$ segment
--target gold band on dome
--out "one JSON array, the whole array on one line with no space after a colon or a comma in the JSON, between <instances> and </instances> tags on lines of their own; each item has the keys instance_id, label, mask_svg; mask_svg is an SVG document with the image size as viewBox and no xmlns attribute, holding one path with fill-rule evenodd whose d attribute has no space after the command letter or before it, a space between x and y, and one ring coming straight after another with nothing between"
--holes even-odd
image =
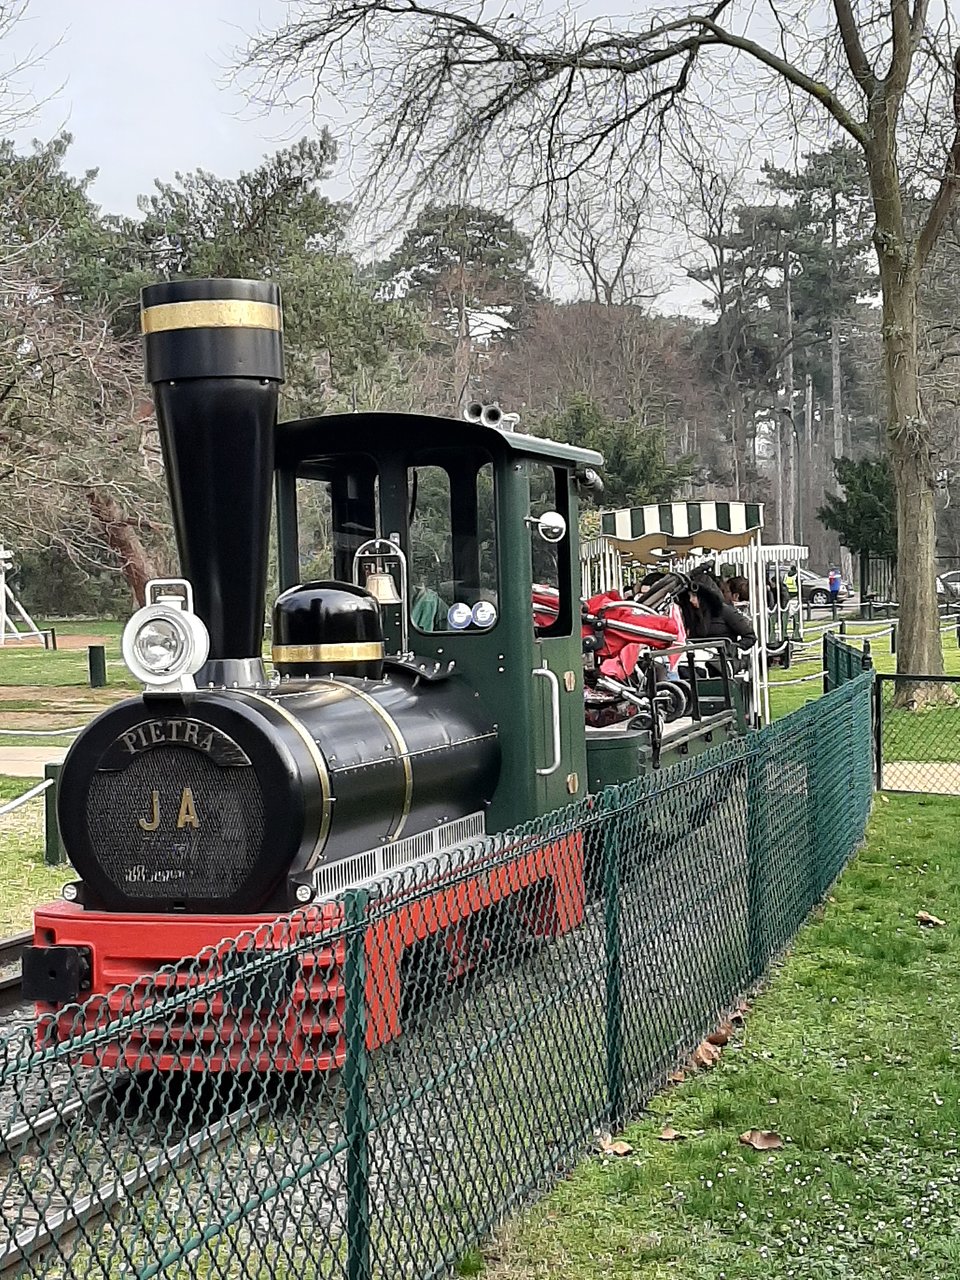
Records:
<instances>
[{"instance_id":1,"label":"gold band on dome","mask_svg":"<svg viewBox=\"0 0 960 1280\"><path fill-rule=\"evenodd\" d=\"M230 299L217 300L190 300L157 305L143 308L141 312L142 334L149 334L167 331L200 328L253 328L282 332L282 316L280 306L271 303Z\"/></svg>"},{"instance_id":2,"label":"gold band on dome","mask_svg":"<svg viewBox=\"0 0 960 1280\"><path fill-rule=\"evenodd\" d=\"M275 645L272 650L272 660L276 663L309 663L363 661L372 661L384 659L384 642L345 642L310 645Z\"/></svg>"}]
</instances>

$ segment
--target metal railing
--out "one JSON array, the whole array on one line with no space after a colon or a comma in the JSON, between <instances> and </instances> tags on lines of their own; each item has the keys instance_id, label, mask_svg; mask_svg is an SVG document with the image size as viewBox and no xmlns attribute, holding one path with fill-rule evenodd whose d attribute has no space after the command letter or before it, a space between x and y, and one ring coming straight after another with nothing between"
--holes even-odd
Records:
<instances>
[{"instance_id":1,"label":"metal railing","mask_svg":"<svg viewBox=\"0 0 960 1280\"><path fill-rule=\"evenodd\" d=\"M39 1037L25 1024L0 1040L0 1274L54 1277L210 1277L381 1280L444 1275L514 1207L551 1184L605 1131L636 1112L784 949L860 843L871 801L871 672L767 728L507 832L357 889L63 1013Z\"/></svg>"}]
</instances>

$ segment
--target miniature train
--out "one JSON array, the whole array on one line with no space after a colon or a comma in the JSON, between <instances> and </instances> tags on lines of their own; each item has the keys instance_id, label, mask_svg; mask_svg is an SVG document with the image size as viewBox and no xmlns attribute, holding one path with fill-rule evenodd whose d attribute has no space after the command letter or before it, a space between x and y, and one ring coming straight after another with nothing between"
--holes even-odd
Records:
<instances>
[{"instance_id":1,"label":"miniature train","mask_svg":"<svg viewBox=\"0 0 960 1280\"><path fill-rule=\"evenodd\" d=\"M24 993L37 1002L46 1036L65 1036L77 1026L60 1012L80 1001L93 1019L117 985L146 990L156 972L289 912L304 931L337 919L339 892L523 822L746 730L743 691L720 644L710 655L679 644L665 617L607 596L584 614L579 594L578 501L598 485L599 454L517 432L496 413L471 406L466 421L388 413L333 414L277 424L283 368L280 297L273 284L225 279L163 283L142 291L146 375L153 388L183 577L155 584L124 632L123 655L145 691L106 710L78 736L63 765L57 806L63 843L78 879L35 915L35 939L23 962ZM303 981L290 985L287 1034L253 1052L241 1034L228 1045L200 1043L185 1012L176 1028L101 1050L101 1059L137 1068L207 1069L324 1069L342 1061L343 1033L336 1010L317 998L305 954ZM588 890L583 841L571 839L519 857L499 897L539 883L552 898L536 927L552 937L580 923ZM490 906L490 888L472 893L468 879L447 914L423 915L408 937L441 945L465 918ZM280 592L273 607L271 677L262 662L271 504L275 492ZM369 986L396 995L375 1021L379 1042L401 1033L397 972ZM605 727L584 723L586 685L629 712ZM682 694L658 681L657 651L671 657ZM319 548L327 559L322 577L302 582L302 567ZM630 643L629 663L604 676L602 665ZM323 989L337 986L328 967Z\"/></svg>"}]
</instances>

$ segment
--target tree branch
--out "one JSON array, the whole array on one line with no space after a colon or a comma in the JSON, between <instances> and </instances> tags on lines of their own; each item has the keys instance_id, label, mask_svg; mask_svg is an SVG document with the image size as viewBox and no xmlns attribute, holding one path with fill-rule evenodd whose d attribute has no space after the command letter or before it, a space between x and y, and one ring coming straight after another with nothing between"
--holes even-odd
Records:
<instances>
[{"instance_id":1,"label":"tree branch","mask_svg":"<svg viewBox=\"0 0 960 1280\"><path fill-rule=\"evenodd\" d=\"M877 89L877 79L864 51L850 0L832 0L848 63L855 80L868 100L872 98ZM917 0L918 7L927 0Z\"/></svg>"},{"instance_id":2,"label":"tree branch","mask_svg":"<svg viewBox=\"0 0 960 1280\"><path fill-rule=\"evenodd\" d=\"M917 240L915 255L916 269L918 273L922 271L960 191L960 48L957 48L953 65L953 112L955 133L945 161L944 170L939 186Z\"/></svg>"},{"instance_id":3,"label":"tree branch","mask_svg":"<svg viewBox=\"0 0 960 1280\"><path fill-rule=\"evenodd\" d=\"M775 72L790 84L800 89L822 105L843 129L847 132L862 146L866 147L868 136L866 125L855 119L829 87L809 76L791 63L756 42L728 31L709 18L691 17L690 21L695 23L715 37L716 43L740 50ZM893 0L896 5L904 0Z\"/></svg>"}]
</instances>

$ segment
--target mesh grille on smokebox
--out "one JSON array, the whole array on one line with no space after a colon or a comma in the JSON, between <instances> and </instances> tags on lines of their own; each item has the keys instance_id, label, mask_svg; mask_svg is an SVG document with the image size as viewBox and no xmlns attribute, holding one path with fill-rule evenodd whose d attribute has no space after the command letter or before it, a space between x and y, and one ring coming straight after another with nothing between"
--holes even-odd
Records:
<instances>
[{"instance_id":1,"label":"mesh grille on smokebox","mask_svg":"<svg viewBox=\"0 0 960 1280\"><path fill-rule=\"evenodd\" d=\"M97 773L92 777L86 807L86 821L92 849L105 873L124 894L170 900L229 897L244 881L256 864L262 845L264 826L262 793L253 768L222 768L194 750L176 746L159 746L133 760L123 771ZM142 829L139 820L154 821L152 793L158 791L159 826L152 831ZM198 826L189 824L191 799ZM186 821L178 828L178 818Z\"/></svg>"}]
</instances>

